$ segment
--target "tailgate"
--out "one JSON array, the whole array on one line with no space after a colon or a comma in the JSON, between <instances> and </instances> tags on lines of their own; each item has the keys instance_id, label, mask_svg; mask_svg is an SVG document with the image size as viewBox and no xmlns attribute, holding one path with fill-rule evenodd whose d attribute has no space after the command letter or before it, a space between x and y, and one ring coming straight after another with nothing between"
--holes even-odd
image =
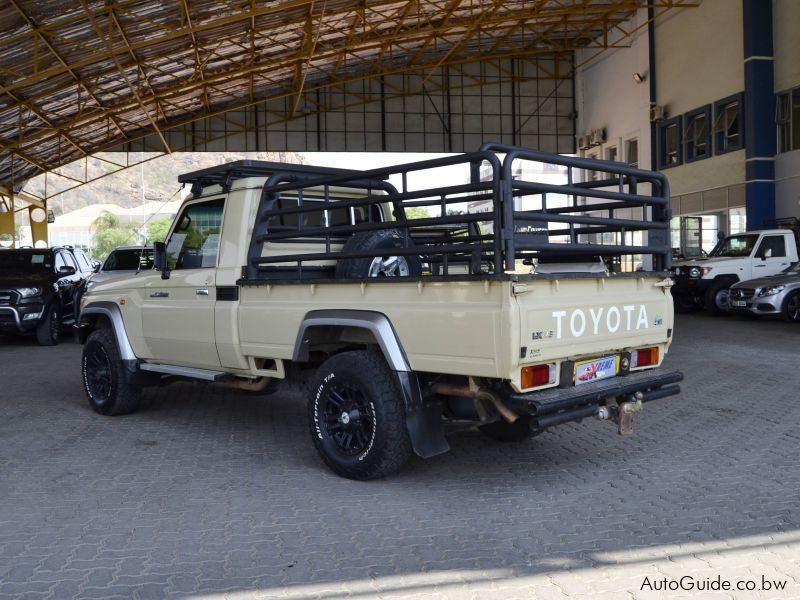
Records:
<instances>
[{"instance_id":1,"label":"tailgate","mask_svg":"<svg viewBox=\"0 0 800 600\"><path fill-rule=\"evenodd\" d=\"M512 286L519 313L520 341L517 366L529 364L605 356L628 349L646 346L660 346L659 363L671 339L673 324L673 310L669 279L653 275L638 277L624 276L600 278L568 278L518 283ZM516 381L520 378L517 367L511 379Z\"/></svg>"}]
</instances>

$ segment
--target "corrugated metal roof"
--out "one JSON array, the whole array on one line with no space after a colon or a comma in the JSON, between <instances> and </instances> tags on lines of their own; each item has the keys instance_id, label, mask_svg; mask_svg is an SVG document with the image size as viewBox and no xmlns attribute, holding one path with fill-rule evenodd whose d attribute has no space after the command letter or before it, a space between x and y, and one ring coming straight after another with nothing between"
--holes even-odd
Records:
<instances>
[{"instance_id":1,"label":"corrugated metal roof","mask_svg":"<svg viewBox=\"0 0 800 600\"><path fill-rule=\"evenodd\" d=\"M388 73L432 70L447 64L460 64L485 59L571 52L578 47L608 47L608 31L618 27L647 2L638 0L280 0L268 2L252 0L79 0L9 0L0 6L0 153L0 185L9 187L30 177L101 150L157 132L169 152L163 131L227 108L242 107L267 98L298 97L305 90ZM682 0L656 0L649 3L662 11L693 4Z\"/></svg>"}]
</instances>

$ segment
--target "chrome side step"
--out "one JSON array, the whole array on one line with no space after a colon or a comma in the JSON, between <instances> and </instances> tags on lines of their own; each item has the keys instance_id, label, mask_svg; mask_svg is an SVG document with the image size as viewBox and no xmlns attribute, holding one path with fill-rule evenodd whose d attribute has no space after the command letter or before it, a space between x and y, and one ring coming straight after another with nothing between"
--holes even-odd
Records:
<instances>
[{"instance_id":1,"label":"chrome side step","mask_svg":"<svg viewBox=\"0 0 800 600\"><path fill-rule=\"evenodd\" d=\"M141 370L202 380L215 382L216 381L222 381L230 377L229 373L204 369L158 364L142 363L138 366Z\"/></svg>"}]
</instances>

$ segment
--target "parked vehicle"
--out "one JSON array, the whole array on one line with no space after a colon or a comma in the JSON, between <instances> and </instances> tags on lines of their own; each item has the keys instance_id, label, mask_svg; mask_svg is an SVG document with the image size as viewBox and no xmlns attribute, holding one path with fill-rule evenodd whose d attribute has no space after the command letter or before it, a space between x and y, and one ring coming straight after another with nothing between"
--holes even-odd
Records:
<instances>
[{"instance_id":1,"label":"parked vehicle","mask_svg":"<svg viewBox=\"0 0 800 600\"><path fill-rule=\"evenodd\" d=\"M116 277L135 274L141 271L146 271L153 268L153 247L131 246L117 248L111 251L106 259L91 278L93 284L106 280L112 277Z\"/></svg>"},{"instance_id":2,"label":"parked vehicle","mask_svg":"<svg viewBox=\"0 0 800 600\"><path fill-rule=\"evenodd\" d=\"M60 247L47 249L12 249L0 250L0 332L15 334L35 333L39 345L54 345L58 343L62 326L74 324L76 312L74 302L88 275L80 269L72 250Z\"/></svg>"},{"instance_id":3,"label":"parked vehicle","mask_svg":"<svg viewBox=\"0 0 800 600\"><path fill-rule=\"evenodd\" d=\"M733 311L750 313L756 315L781 315L786 321L800 323L800 262L796 262L780 273L765 277L736 283L730 289L730 306Z\"/></svg>"},{"instance_id":4,"label":"parked vehicle","mask_svg":"<svg viewBox=\"0 0 800 600\"><path fill-rule=\"evenodd\" d=\"M673 336L667 183L663 175L619 163L567 157L509 146L486 145L478 152L364 172L275 163L242 161L183 175L178 180L192 186L192 196L181 208L164 243L154 244L155 271L96 284L84 296L78 335L84 346L81 377L92 409L111 416L136 410L141 387L177 377L219 382L250 391L264 390L275 380L293 380L306 387L310 436L323 461L337 474L355 479L382 477L399 469L413 453L426 458L448 451L442 420L474 425L495 440L518 441L560 424L595 417L616 422L619 434L632 434L634 416L646 402L679 393L680 372L659 369ZM513 178L524 162L563 165L570 173L569 184L559 185ZM600 256L651 254L649 271L614 273L605 268ZM467 180L425 188L414 181L441 182L436 169L463 164ZM609 232L649 231L649 242L604 244ZM572 184L585 169L603 172L616 182L610 191L606 180ZM465 201L488 201L490 211L456 214ZM626 212L633 205L641 206L642 219L614 217L616 206ZM406 207L428 206L430 217L407 218Z\"/></svg>"},{"instance_id":5,"label":"parked vehicle","mask_svg":"<svg viewBox=\"0 0 800 600\"><path fill-rule=\"evenodd\" d=\"M62 246L72 253L78 266L80 272L86 275L87 277L97 270L100 266L100 262L90 258L82 249L71 246Z\"/></svg>"},{"instance_id":6,"label":"parked vehicle","mask_svg":"<svg viewBox=\"0 0 800 600\"><path fill-rule=\"evenodd\" d=\"M703 308L710 314L721 314L730 310L729 290L734 283L779 273L798 260L798 241L796 229L784 228L749 232L728 236L708 258L699 258L674 263L671 270L675 283L672 289L677 311L686 311Z\"/></svg>"}]
</instances>

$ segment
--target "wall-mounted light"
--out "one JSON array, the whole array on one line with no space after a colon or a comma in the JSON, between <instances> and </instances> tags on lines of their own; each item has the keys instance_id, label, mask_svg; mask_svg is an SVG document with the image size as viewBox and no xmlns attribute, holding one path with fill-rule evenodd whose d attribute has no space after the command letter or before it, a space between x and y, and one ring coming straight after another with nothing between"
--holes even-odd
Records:
<instances>
[{"instance_id":1,"label":"wall-mounted light","mask_svg":"<svg viewBox=\"0 0 800 600\"><path fill-rule=\"evenodd\" d=\"M633 72L633 78L636 83L641 83L645 81L646 79L646 74L644 75L637 72Z\"/></svg>"}]
</instances>

